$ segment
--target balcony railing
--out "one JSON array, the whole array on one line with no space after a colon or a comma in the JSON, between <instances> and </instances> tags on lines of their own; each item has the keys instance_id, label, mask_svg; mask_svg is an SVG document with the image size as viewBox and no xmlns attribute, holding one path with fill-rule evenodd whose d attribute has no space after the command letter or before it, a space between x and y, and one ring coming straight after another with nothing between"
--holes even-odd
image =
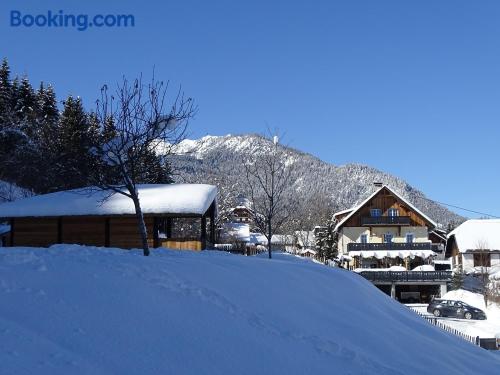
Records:
<instances>
[{"instance_id":1,"label":"balcony railing","mask_svg":"<svg viewBox=\"0 0 500 375\"><path fill-rule=\"evenodd\" d=\"M348 251L362 251L366 250L370 251L374 251L399 250L432 250L431 242L421 242L405 243L391 242L389 243L349 243L347 246Z\"/></svg>"},{"instance_id":2,"label":"balcony railing","mask_svg":"<svg viewBox=\"0 0 500 375\"><path fill-rule=\"evenodd\" d=\"M362 217L362 225L410 225L410 217L408 216L377 216L373 217Z\"/></svg>"},{"instance_id":3,"label":"balcony railing","mask_svg":"<svg viewBox=\"0 0 500 375\"><path fill-rule=\"evenodd\" d=\"M368 280L372 282L408 282L431 281L448 282L452 280L452 271L362 271L358 273Z\"/></svg>"}]
</instances>

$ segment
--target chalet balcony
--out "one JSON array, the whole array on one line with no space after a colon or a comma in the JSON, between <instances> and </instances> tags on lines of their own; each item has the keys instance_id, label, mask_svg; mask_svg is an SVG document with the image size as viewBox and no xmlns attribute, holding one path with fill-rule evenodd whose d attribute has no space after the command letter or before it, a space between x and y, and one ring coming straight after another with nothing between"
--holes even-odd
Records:
<instances>
[{"instance_id":1,"label":"chalet balcony","mask_svg":"<svg viewBox=\"0 0 500 375\"><path fill-rule=\"evenodd\" d=\"M370 271L360 271L359 274L368 280L375 283L378 282L445 282L450 282L452 279L452 271Z\"/></svg>"},{"instance_id":2,"label":"chalet balcony","mask_svg":"<svg viewBox=\"0 0 500 375\"><path fill-rule=\"evenodd\" d=\"M374 216L372 217L362 217L362 226L387 225L401 225L410 226L410 216Z\"/></svg>"},{"instance_id":3,"label":"chalet balcony","mask_svg":"<svg viewBox=\"0 0 500 375\"><path fill-rule=\"evenodd\" d=\"M399 250L432 250L432 244L429 242L419 242L405 243L392 242L388 243L351 243L347 244L347 251L376 251Z\"/></svg>"}]
</instances>

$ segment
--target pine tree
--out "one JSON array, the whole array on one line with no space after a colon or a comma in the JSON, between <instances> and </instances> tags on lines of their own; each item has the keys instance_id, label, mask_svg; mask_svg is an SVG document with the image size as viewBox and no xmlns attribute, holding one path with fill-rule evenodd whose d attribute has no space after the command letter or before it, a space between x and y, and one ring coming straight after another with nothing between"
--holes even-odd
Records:
<instances>
[{"instance_id":1,"label":"pine tree","mask_svg":"<svg viewBox=\"0 0 500 375\"><path fill-rule=\"evenodd\" d=\"M12 111L12 87L10 79L10 68L6 59L4 59L0 68L0 130L4 129L5 127L9 125L11 121Z\"/></svg>"},{"instance_id":2,"label":"pine tree","mask_svg":"<svg viewBox=\"0 0 500 375\"><path fill-rule=\"evenodd\" d=\"M38 104L37 97L27 77L24 77L21 81L16 93L16 99L14 109L14 120L17 125L17 128L25 134L28 139L36 143L39 133L37 117L38 113Z\"/></svg>"},{"instance_id":3,"label":"pine tree","mask_svg":"<svg viewBox=\"0 0 500 375\"><path fill-rule=\"evenodd\" d=\"M327 221L326 226L318 227L315 229L316 247L317 255L320 259L327 260L332 260L336 258L338 254L337 241L337 234L335 229L337 222L333 218Z\"/></svg>"},{"instance_id":4,"label":"pine tree","mask_svg":"<svg viewBox=\"0 0 500 375\"><path fill-rule=\"evenodd\" d=\"M59 114L55 93L52 86L50 84L45 88L42 82L37 93L38 111L38 116L37 114L40 130L40 135L39 137L42 147L47 148L52 142L53 137L56 135L58 126Z\"/></svg>"},{"instance_id":5,"label":"pine tree","mask_svg":"<svg viewBox=\"0 0 500 375\"><path fill-rule=\"evenodd\" d=\"M56 168L54 177L55 181L53 188L57 190L62 190L85 186L87 185L86 177L92 165L91 160L91 150L96 141L93 133L94 129L90 126L89 118L85 112L80 98L74 98L70 95L64 103L64 108L61 115L59 123L58 136L55 142L55 146L56 158L54 166Z\"/></svg>"},{"instance_id":6,"label":"pine tree","mask_svg":"<svg viewBox=\"0 0 500 375\"><path fill-rule=\"evenodd\" d=\"M453 290L457 290L462 288L464 283L465 278L465 274L463 273L462 269L456 269L453 273L451 284L451 289Z\"/></svg>"}]
</instances>

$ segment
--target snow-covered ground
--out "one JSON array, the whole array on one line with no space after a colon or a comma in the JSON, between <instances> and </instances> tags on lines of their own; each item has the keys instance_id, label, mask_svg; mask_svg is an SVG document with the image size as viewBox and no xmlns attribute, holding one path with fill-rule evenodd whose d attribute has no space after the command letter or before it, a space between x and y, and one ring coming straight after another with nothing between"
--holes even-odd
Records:
<instances>
[{"instance_id":1,"label":"snow-covered ground","mask_svg":"<svg viewBox=\"0 0 500 375\"><path fill-rule=\"evenodd\" d=\"M294 256L278 254L271 260L261 257L246 257L207 251L199 253L160 250L145 258L137 251L58 245L49 249L15 248L0 248L0 373L7 374L351 374L498 374L500 356L489 353L435 327L376 289L370 282L352 272L323 266Z\"/></svg>"},{"instance_id":2,"label":"snow-covered ground","mask_svg":"<svg viewBox=\"0 0 500 375\"><path fill-rule=\"evenodd\" d=\"M496 334L500 334L500 305L490 303L486 308L482 294L474 293L468 291L459 289L447 293L441 298L446 299L462 301L472 306L479 308L485 312L487 316L486 320L469 320L446 317L439 318L441 322L452 328L456 329L467 335L474 336L479 336L482 338L494 338ZM425 315L429 315L426 310L427 305L411 305L411 308L416 310Z\"/></svg>"}]
</instances>

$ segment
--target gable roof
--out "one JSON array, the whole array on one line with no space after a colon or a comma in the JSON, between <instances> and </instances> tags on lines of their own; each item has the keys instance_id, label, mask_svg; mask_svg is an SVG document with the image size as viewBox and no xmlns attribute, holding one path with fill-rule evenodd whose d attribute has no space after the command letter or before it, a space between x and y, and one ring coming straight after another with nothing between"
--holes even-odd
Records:
<instances>
[{"instance_id":1,"label":"gable roof","mask_svg":"<svg viewBox=\"0 0 500 375\"><path fill-rule=\"evenodd\" d=\"M130 198L118 193L114 194L108 198L110 192L88 188L83 188L35 196L6 203L0 205L0 216L5 218L26 217L87 216L102 215L132 215L136 213L133 202ZM145 184L137 186L142 210L144 214L165 214L202 215L206 212L216 198L217 190L215 186L202 184Z\"/></svg>"},{"instance_id":2,"label":"gable roof","mask_svg":"<svg viewBox=\"0 0 500 375\"><path fill-rule=\"evenodd\" d=\"M378 189L368 197L364 201L358 205L352 208L350 213L343 218L336 226L335 229L336 231L342 227L344 223L348 220L355 214L373 198L380 192L384 189L386 189L394 195L409 207L416 212L427 221L434 227L438 226L435 222L409 202L400 195L386 185L384 185ZM342 212L347 212L350 210L343 210Z\"/></svg>"},{"instance_id":3,"label":"gable roof","mask_svg":"<svg viewBox=\"0 0 500 375\"><path fill-rule=\"evenodd\" d=\"M468 250L478 249L480 247L486 247L482 250L500 250L500 219L472 219L466 221L460 225L447 235L448 241L454 237L459 251L462 253Z\"/></svg>"}]
</instances>

